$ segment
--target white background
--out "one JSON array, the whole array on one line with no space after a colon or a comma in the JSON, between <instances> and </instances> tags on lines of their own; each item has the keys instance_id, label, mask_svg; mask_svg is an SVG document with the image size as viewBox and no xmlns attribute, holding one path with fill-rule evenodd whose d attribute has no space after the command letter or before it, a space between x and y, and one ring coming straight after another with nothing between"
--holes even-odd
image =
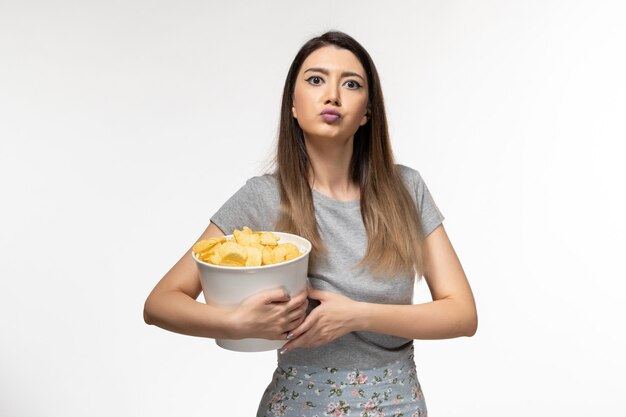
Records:
<instances>
[{"instance_id":1,"label":"white background","mask_svg":"<svg viewBox=\"0 0 626 417\"><path fill-rule=\"evenodd\" d=\"M418 371L431 416L622 415L626 358L623 251L625 246L624 150L626 103L625 5L618 1L426 1L383 5L380 1L257 2L161 1L0 1L0 413L4 416L251 416L275 366L275 352L244 354L220 350L212 340L182 336L143 324L142 309L147 293L197 238L219 206L251 176L263 173L273 151L283 82L291 60L303 42L332 28L350 33L369 50L381 74L397 161L420 170L446 219L444 223L473 287L479 312L479 330L473 338L415 342ZM416 302L429 300L426 286L416 288Z\"/></svg>"}]
</instances>

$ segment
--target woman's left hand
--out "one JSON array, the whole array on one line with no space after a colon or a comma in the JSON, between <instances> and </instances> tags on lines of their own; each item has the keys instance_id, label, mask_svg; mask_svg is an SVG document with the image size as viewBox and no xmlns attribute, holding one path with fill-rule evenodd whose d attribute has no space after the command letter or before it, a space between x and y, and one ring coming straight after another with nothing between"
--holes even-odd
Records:
<instances>
[{"instance_id":1,"label":"woman's left hand","mask_svg":"<svg viewBox=\"0 0 626 417\"><path fill-rule=\"evenodd\" d=\"M292 331L292 335L289 342L285 344L281 350L281 353L292 350L296 348L309 347L317 347L327 343L350 332L357 330L357 323L359 307L362 303L353 300L345 296L331 292L319 290L309 287L308 292L308 298L319 300L321 304L312 310L299 327Z\"/></svg>"}]
</instances>

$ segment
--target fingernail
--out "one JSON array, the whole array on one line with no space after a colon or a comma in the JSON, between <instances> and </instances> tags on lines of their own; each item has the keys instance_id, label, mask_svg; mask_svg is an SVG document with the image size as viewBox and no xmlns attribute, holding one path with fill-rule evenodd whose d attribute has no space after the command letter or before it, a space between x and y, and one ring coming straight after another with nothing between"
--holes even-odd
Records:
<instances>
[{"instance_id":1,"label":"fingernail","mask_svg":"<svg viewBox=\"0 0 626 417\"><path fill-rule=\"evenodd\" d=\"M287 351L287 348L282 348L284 349L281 349L279 353L282 355L283 354Z\"/></svg>"},{"instance_id":2,"label":"fingernail","mask_svg":"<svg viewBox=\"0 0 626 417\"><path fill-rule=\"evenodd\" d=\"M289 333L287 336L287 340L291 340L292 339L294 335L293 333Z\"/></svg>"}]
</instances>

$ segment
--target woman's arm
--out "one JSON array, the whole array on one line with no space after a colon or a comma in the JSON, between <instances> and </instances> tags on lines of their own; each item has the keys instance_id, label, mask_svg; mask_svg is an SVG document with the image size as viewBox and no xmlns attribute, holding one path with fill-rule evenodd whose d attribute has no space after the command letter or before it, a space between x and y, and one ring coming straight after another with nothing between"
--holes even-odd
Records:
<instances>
[{"instance_id":1,"label":"woman's arm","mask_svg":"<svg viewBox=\"0 0 626 417\"><path fill-rule=\"evenodd\" d=\"M191 254L191 247L153 289L144 304L144 319L147 324L153 324L170 331L188 335L215 338L240 339L246 337L263 337L269 339L286 339L288 332L294 329L304 320L307 304L306 291L290 299L282 289L265 291L250 297L236 307L225 308L208 305L195 300L202 290L197 268ZM225 234L212 222L198 240L223 236Z\"/></svg>"},{"instance_id":2,"label":"woman's arm","mask_svg":"<svg viewBox=\"0 0 626 417\"><path fill-rule=\"evenodd\" d=\"M424 247L425 265L424 276L434 301L415 305L392 305L361 303L355 322L355 327L360 330L382 333L413 339L443 339L475 335L477 328L477 313L473 294L463 269L442 224L426 238Z\"/></svg>"},{"instance_id":3,"label":"woman's arm","mask_svg":"<svg viewBox=\"0 0 626 417\"><path fill-rule=\"evenodd\" d=\"M432 302L415 305L393 305L358 302L342 295L326 291L310 289L308 297L321 300L321 304L312 311L300 327L293 332L292 340L283 347L288 350L300 347L314 347L322 345L352 331L367 331L397 336L412 339L442 339L474 335L477 328L477 314L474 298L467 279L457 256L442 225L434 230L426 239L424 245L425 267L424 275L433 298Z\"/></svg>"},{"instance_id":4,"label":"woman's arm","mask_svg":"<svg viewBox=\"0 0 626 417\"><path fill-rule=\"evenodd\" d=\"M192 249L190 248L159 282L149 295L144 305L144 319L147 324L156 325L167 330L188 335L218 338L229 338L231 327L228 321L228 315L226 310L195 301L201 292L201 287L198 270L191 255ZM223 236L222 232L215 224L211 223L198 240Z\"/></svg>"}]
</instances>

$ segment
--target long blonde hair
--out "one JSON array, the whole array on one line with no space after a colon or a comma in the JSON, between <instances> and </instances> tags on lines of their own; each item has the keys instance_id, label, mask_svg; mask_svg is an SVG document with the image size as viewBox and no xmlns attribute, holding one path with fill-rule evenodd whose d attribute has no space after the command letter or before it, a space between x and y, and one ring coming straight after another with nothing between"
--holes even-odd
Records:
<instances>
[{"instance_id":1,"label":"long blonde hair","mask_svg":"<svg viewBox=\"0 0 626 417\"><path fill-rule=\"evenodd\" d=\"M353 38L341 32L331 31L310 40L302 46L291 65L284 85L276 160L276 174L280 186L281 208L277 223L277 229L303 236L313 244L312 259L324 253L325 249L320 237L315 217L311 187L309 183L309 160L305 145L303 132L291 112L296 78L303 62L310 54L321 47L331 45L351 51L360 61L368 77L369 109L369 121L354 134L353 153L350 169L351 179L360 186L360 201L361 213L368 239L366 254L359 264L378 274L417 273L418 279L423 273L423 231L415 203L407 189L396 167L391 148L380 80L373 62L366 50Z\"/></svg>"}]
</instances>

